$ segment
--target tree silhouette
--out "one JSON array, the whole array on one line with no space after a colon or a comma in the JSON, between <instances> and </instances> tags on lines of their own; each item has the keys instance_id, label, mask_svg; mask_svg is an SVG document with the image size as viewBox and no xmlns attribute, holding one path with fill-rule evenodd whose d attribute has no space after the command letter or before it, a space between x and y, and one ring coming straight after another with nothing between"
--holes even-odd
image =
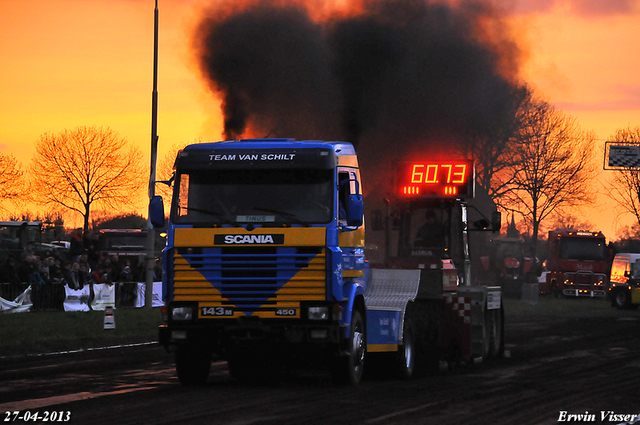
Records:
<instances>
[{"instance_id":1,"label":"tree silhouette","mask_svg":"<svg viewBox=\"0 0 640 425\"><path fill-rule=\"evenodd\" d=\"M595 168L593 164L594 133L582 131L574 119L546 102L532 102L525 114L517 143L512 149L512 165L501 175L507 191L498 200L501 207L507 210L520 213L532 230L532 252L536 252L536 246L541 223L553 213L560 213L574 207L586 204L593 200L593 189L592 180L595 174Z\"/></svg>"},{"instance_id":2,"label":"tree silhouette","mask_svg":"<svg viewBox=\"0 0 640 425\"><path fill-rule=\"evenodd\" d=\"M31 192L35 201L40 204L58 206L80 213L84 219L84 232L88 232L91 207L97 207L116 210L122 206L135 207L141 191L145 189L145 168L141 165L142 153L108 127L84 126L54 134L47 133L41 136L35 147L36 152L30 167L32 181Z\"/></svg>"},{"instance_id":3,"label":"tree silhouette","mask_svg":"<svg viewBox=\"0 0 640 425\"><path fill-rule=\"evenodd\" d=\"M8 200L16 203L20 198L24 196L24 181L23 176L24 174L19 163L18 163L13 155L6 155L0 154L0 201L4 201ZM0 208L4 207L0 204Z\"/></svg>"}]
</instances>

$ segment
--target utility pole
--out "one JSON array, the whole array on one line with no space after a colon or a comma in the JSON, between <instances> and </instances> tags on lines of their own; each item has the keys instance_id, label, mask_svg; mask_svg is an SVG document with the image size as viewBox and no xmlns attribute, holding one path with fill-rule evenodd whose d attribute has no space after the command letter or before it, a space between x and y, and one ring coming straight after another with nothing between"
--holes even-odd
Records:
<instances>
[{"instance_id":1,"label":"utility pole","mask_svg":"<svg viewBox=\"0 0 640 425\"><path fill-rule=\"evenodd\" d=\"M158 0L155 0L154 19L154 48L153 71L152 111L151 130L151 158L149 188L149 202L155 195L156 169L158 136L157 133L157 106L158 102L157 81L158 55ZM155 232L149 218L148 213L147 228L146 267L145 296L145 308L151 309L153 300L153 276L155 257Z\"/></svg>"}]
</instances>

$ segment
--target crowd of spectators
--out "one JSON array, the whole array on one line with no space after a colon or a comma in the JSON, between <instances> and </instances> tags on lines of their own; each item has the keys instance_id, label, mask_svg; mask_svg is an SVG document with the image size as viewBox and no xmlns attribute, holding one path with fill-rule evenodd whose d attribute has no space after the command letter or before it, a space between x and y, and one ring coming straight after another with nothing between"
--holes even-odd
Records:
<instances>
[{"instance_id":1,"label":"crowd of spectators","mask_svg":"<svg viewBox=\"0 0 640 425\"><path fill-rule=\"evenodd\" d=\"M2 288L1 297L12 300L29 286L31 287L32 310L62 309L65 296L65 285L74 290L80 290L89 285L91 295L89 301L89 306L94 295L92 284L118 285L117 291L118 301L124 306L132 306L137 293L137 283L145 280L146 271L143 262L114 256L103 256L96 248L97 244L88 239L82 239L80 232L76 231L72 234L71 245L67 256L54 251L48 250L38 256L29 242L20 255L9 256L0 266L0 281ZM161 265L157 260L154 269L154 280L161 279Z\"/></svg>"}]
</instances>

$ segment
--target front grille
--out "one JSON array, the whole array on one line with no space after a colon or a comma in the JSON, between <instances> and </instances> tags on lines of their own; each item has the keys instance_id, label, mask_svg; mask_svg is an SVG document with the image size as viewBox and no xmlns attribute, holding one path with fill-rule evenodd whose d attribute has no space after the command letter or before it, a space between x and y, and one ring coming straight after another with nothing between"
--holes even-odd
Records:
<instances>
[{"instance_id":1,"label":"front grille","mask_svg":"<svg viewBox=\"0 0 640 425\"><path fill-rule=\"evenodd\" d=\"M222 248L201 248L179 249L174 258L174 301L198 301L205 302L209 305L232 306L247 312L291 306L303 301L326 300L326 281L325 252L322 247L226 247Z\"/></svg>"},{"instance_id":2,"label":"front grille","mask_svg":"<svg viewBox=\"0 0 640 425\"><path fill-rule=\"evenodd\" d=\"M591 285L595 283L600 281L604 281L604 275L600 273L586 272L575 272L571 273L565 273L565 277L570 281L578 285Z\"/></svg>"}]
</instances>

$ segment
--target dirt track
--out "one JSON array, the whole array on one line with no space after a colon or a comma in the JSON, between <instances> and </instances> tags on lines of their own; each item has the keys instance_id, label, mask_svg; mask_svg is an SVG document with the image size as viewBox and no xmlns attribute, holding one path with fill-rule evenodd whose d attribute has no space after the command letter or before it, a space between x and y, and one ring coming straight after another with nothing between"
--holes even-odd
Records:
<instances>
[{"instance_id":1,"label":"dirt track","mask_svg":"<svg viewBox=\"0 0 640 425\"><path fill-rule=\"evenodd\" d=\"M555 424L563 415L582 414L594 415L595 421L572 421L572 423L619 423L623 421L601 420L601 415L611 411L617 414L640 414L640 312L635 311L622 318L557 320L551 319L507 319L505 336L510 357L479 366L461 367L436 376L408 381L369 378L356 388L335 388L325 374L318 372L292 374L271 385L243 386L230 378L225 363L214 363L207 386L186 388L178 385L171 356L155 345L96 351L71 355L60 355L0 363L0 412L4 421L8 411L69 411L73 424L304 424L308 423L335 424Z\"/></svg>"}]
</instances>

